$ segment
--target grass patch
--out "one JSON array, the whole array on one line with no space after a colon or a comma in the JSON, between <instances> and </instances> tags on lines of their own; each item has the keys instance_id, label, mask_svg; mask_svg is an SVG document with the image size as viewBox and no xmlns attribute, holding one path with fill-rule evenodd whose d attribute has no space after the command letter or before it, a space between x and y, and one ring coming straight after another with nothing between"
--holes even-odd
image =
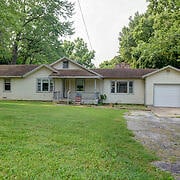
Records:
<instances>
[{"instance_id":1,"label":"grass patch","mask_svg":"<svg viewBox=\"0 0 180 180\"><path fill-rule=\"evenodd\" d=\"M119 105L114 104L113 107L120 109L136 110L141 110L146 111L150 110L150 109L143 105L137 105L123 104L117 104Z\"/></svg>"},{"instance_id":2,"label":"grass patch","mask_svg":"<svg viewBox=\"0 0 180 180\"><path fill-rule=\"evenodd\" d=\"M126 122L123 118L123 114L126 110L102 109L98 108L67 106L57 106L50 103L28 102L20 102L0 101L0 175L0 179L88 179L139 179L147 180L158 179L171 179L170 174L158 170L149 163L157 158L148 152L137 142L133 139L133 135L131 131L127 130L126 126Z\"/></svg>"}]
</instances>

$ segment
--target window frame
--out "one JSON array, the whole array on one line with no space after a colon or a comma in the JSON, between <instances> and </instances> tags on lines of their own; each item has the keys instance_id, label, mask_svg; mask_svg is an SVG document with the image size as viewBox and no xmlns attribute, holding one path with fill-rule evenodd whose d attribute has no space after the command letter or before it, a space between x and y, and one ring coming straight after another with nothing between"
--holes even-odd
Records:
<instances>
[{"instance_id":1,"label":"window frame","mask_svg":"<svg viewBox=\"0 0 180 180\"><path fill-rule=\"evenodd\" d=\"M111 81L111 93L113 93L113 95L116 91L116 81Z\"/></svg>"},{"instance_id":2,"label":"window frame","mask_svg":"<svg viewBox=\"0 0 180 180\"><path fill-rule=\"evenodd\" d=\"M64 69L68 69L69 67L69 61L63 61L63 66L62 64L63 68Z\"/></svg>"},{"instance_id":3,"label":"window frame","mask_svg":"<svg viewBox=\"0 0 180 180\"><path fill-rule=\"evenodd\" d=\"M130 80L126 81L127 80L112 80L110 83L110 93L113 94L134 94L134 81ZM120 89L118 92L118 83L127 83L126 92L120 92ZM114 92L112 92L112 89L114 89Z\"/></svg>"},{"instance_id":4,"label":"window frame","mask_svg":"<svg viewBox=\"0 0 180 180\"><path fill-rule=\"evenodd\" d=\"M76 79L76 84L75 88L76 86L76 91L81 92L85 91L85 79L80 79ZM78 86L78 81L80 81L80 80L84 83L83 84L82 86L83 86L82 90L78 90L77 84Z\"/></svg>"},{"instance_id":5,"label":"window frame","mask_svg":"<svg viewBox=\"0 0 180 180\"><path fill-rule=\"evenodd\" d=\"M39 93L53 92L54 90L54 80L49 78L37 78L36 85L36 91ZM49 85L46 87L45 88L45 83ZM45 82L46 81L48 82Z\"/></svg>"},{"instance_id":6,"label":"window frame","mask_svg":"<svg viewBox=\"0 0 180 180\"><path fill-rule=\"evenodd\" d=\"M4 91L7 92L11 92L11 79L10 78L6 78L5 80L4 78ZM10 82L7 82L8 81ZM7 88L8 87L10 88Z\"/></svg>"},{"instance_id":7,"label":"window frame","mask_svg":"<svg viewBox=\"0 0 180 180\"><path fill-rule=\"evenodd\" d=\"M134 81L129 81L128 84L128 93L130 94L134 94ZM132 83L132 87L130 87L130 83ZM130 92L130 88L131 88L132 92Z\"/></svg>"},{"instance_id":8,"label":"window frame","mask_svg":"<svg viewBox=\"0 0 180 180\"><path fill-rule=\"evenodd\" d=\"M116 93L117 93L120 94L118 93L123 94L127 94L128 92L128 82L126 81L117 81L116 84ZM121 86L124 84L126 86ZM119 84L119 85L118 86L118 84ZM124 88L125 88L125 89L124 90ZM122 93L122 91L123 91L123 92ZM125 92L124 93L124 91L125 91Z\"/></svg>"}]
</instances>

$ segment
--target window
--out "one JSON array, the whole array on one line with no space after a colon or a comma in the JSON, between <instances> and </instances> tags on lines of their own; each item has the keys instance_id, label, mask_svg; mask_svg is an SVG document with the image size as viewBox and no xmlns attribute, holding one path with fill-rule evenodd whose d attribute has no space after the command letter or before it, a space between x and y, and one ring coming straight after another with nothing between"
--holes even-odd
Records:
<instances>
[{"instance_id":1,"label":"window","mask_svg":"<svg viewBox=\"0 0 180 180\"><path fill-rule=\"evenodd\" d=\"M115 81L112 81L111 84L111 93L115 93Z\"/></svg>"},{"instance_id":2,"label":"window","mask_svg":"<svg viewBox=\"0 0 180 180\"><path fill-rule=\"evenodd\" d=\"M63 68L68 68L68 61L63 61Z\"/></svg>"},{"instance_id":3,"label":"window","mask_svg":"<svg viewBox=\"0 0 180 180\"><path fill-rule=\"evenodd\" d=\"M111 93L127 93L132 94L133 92L133 81L111 81Z\"/></svg>"},{"instance_id":4,"label":"window","mask_svg":"<svg viewBox=\"0 0 180 180\"><path fill-rule=\"evenodd\" d=\"M54 89L54 83L51 79L50 81L50 91L51 93Z\"/></svg>"},{"instance_id":5,"label":"window","mask_svg":"<svg viewBox=\"0 0 180 180\"><path fill-rule=\"evenodd\" d=\"M127 93L127 82L117 82L117 86L116 91L118 93Z\"/></svg>"},{"instance_id":6,"label":"window","mask_svg":"<svg viewBox=\"0 0 180 180\"><path fill-rule=\"evenodd\" d=\"M129 81L129 93L133 93L133 82L131 81Z\"/></svg>"},{"instance_id":7,"label":"window","mask_svg":"<svg viewBox=\"0 0 180 180\"><path fill-rule=\"evenodd\" d=\"M46 79L37 79L37 92L52 92L54 88L54 83L52 79L44 78Z\"/></svg>"},{"instance_id":8,"label":"window","mask_svg":"<svg viewBox=\"0 0 180 180\"><path fill-rule=\"evenodd\" d=\"M42 90L41 86L42 82L41 84L41 79L38 79L37 82L37 90L38 92L42 91L41 88Z\"/></svg>"},{"instance_id":9,"label":"window","mask_svg":"<svg viewBox=\"0 0 180 180\"><path fill-rule=\"evenodd\" d=\"M76 91L84 91L84 85L85 87L84 83L85 85L84 79L77 79L76 82Z\"/></svg>"},{"instance_id":10,"label":"window","mask_svg":"<svg viewBox=\"0 0 180 180\"><path fill-rule=\"evenodd\" d=\"M42 91L49 91L49 80L48 79L44 79L43 81L42 79Z\"/></svg>"},{"instance_id":11,"label":"window","mask_svg":"<svg viewBox=\"0 0 180 180\"><path fill-rule=\"evenodd\" d=\"M5 79L4 82L4 90L7 91L11 91L11 80L9 79Z\"/></svg>"}]
</instances>

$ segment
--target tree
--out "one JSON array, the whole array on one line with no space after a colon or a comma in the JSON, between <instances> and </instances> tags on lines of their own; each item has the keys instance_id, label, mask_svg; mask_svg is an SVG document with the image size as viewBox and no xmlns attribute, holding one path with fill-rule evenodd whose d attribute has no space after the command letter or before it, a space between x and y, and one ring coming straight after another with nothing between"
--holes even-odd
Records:
<instances>
[{"instance_id":1,"label":"tree","mask_svg":"<svg viewBox=\"0 0 180 180\"><path fill-rule=\"evenodd\" d=\"M179 9L180 5L179 0L165 0L167 1L163 0L147 0L149 3L147 11L150 14L160 14L164 12L165 11L173 12L178 11L179 11Z\"/></svg>"},{"instance_id":2,"label":"tree","mask_svg":"<svg viewBox=\"0 0 180 180\"><path fill-rule=\"evenodd\" d=\"M153 19L148 17L145 13L141 15L137 12L134 17L133 19L131 16L130 20L129 25L128 27L124 27L120 33L119 40L120 50L119 50L121 58L123 59L133 67L138 67L137 62L137 61L140 57L141 54L136 51L136 54L135 51L139 46L139 44L146 43L148 43L150 38L154 32L153 26Z\"/></svg>"},{"instance_id":3,"label":"tree","mask_svg":"<svg viewBox=\"0 0 180 180\"><path fill-rule=\"evenodd\" d=\"M63 50L60 50L61 44L60 37L73 34L72 26L72 22L68 21L71 17L73 12L73 4L68 2L67 0L35 0L1 0L2 2L0 8L1 12L1 22L3 22L3 26L0 27L0 34L1 38L0 45L0 51L3 53L0 57L0 63L10 63L14 64L19 63L34 63L51 62L58 58ZM6 9L6 12L3 10Z\"/></svg>"},{"instance_id":4,"label":"tree","mask_svg":"<svg viewBox=\"0 0 180 180\"><path fill-rule=\"evenodd\" d=\"M180 21L179 2L175 0L163 1L165 0L149 0L148 8L145 14L140 15L136 13L134 19L131 18L128 27L124 27L120 35L119 39L120 49L119 51L121 58L126 60L130 65L134 67L147 68L160 68L169 65L180 68L180 31L179 27Z\"/></svg>"},{"instance_id":5,"label":"tree","mask_svg":"<svg viewBox=\"0 0 180 180\"><path fill-rule=\"evenodd\" d=\"M6 0L1 0L0 3L1 3L0 8L0 25L1 23L0 30L0 64L10 62L11 56L11 42L10 44L11 39L13 36L14 31L18 29L16 18L17 18L17 14L15 12L14 14L14 9L13 9L11 4L10 3L7 7L7 3Z\"/></svg>"},{"instance_id":6,"label":"tree","mask_svg":"<svg viewBox=\"0 0 180 180\"><path fill-rule=\"evenodd\" d=\"M69 41L65 40L62 45L63 52L64 56L76 61L80 64L85 66L87 68L93 68L94 66L94 64L92 62L95 56L95 52L94 50L90 51L87 46L87 45L82 38L78 38L73 41Z\"/></svg>"},{"instance_id":7,"label":"tree","mask_svg":"<svg viewBox=\"0 0 180 180\"><path fill-rule=\"evenodd\" d=\"M101 68L105 68L108 69L106 68L110 69L115 68L115 65L121 63L122 61L122 60L119 56L115 56L113 59L109 60L107 60L103 62L98 66Z\"/></svg>"},{"instance_id":8,"label":"tree","mask_svg":"<svg viewBox=\"0 0 180 180\"><path fill-rule=\"evenodd\" d=\"M138 47L133 49L133 57L136 61L136 66L144 68L147 67L160 68L169 65L180 68L180 63L179 59L180 53L180 31L178 27L179 26L177 21L174 19L177 19L173 17L172 18L170 14L166 14L162 19L162 17L158 17L156 18L156 22L154 24L154 34L155 35L150 38L148 43L144 42L138 44ZM161 22L163 21L162 20L167 22L165 23ZM162 26L161 28L162 24L164 24L163 27ZM161 20L157 19L160 18ZM175 15L174 13L173 16Z\"/></svg>"}]
</instances>

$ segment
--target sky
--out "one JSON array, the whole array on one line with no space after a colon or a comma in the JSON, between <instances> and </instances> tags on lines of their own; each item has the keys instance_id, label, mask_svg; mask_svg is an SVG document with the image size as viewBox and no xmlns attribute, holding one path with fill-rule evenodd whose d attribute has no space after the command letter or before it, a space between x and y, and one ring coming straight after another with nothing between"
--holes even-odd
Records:
<instances>
[{"instance_id":1,"label":"sky","mask_svg":"<svg viewBox=\"0 0 180 180\"><path fill-rule=\"evenodd\" d=\"M119 48L119 42L118 40L119 34L124 26L127 26L129 21L129 17L134 15L137 11L141 13L145 12L147 8L147 4L146 0L79 0L84 17L88 32L92 47L93 50L95 50L95 59L93 62L97 67L102 61L109 60L116 56ZM74 22L75 34L69 40L73 40L78 37L82 37L87 44L88 44L88 48L91 49L86 32L81 15L80 10L78 3L78 0L70 0L70 2L75 2L75 13L72 19Z\"/></svg>"}]
</instances>

